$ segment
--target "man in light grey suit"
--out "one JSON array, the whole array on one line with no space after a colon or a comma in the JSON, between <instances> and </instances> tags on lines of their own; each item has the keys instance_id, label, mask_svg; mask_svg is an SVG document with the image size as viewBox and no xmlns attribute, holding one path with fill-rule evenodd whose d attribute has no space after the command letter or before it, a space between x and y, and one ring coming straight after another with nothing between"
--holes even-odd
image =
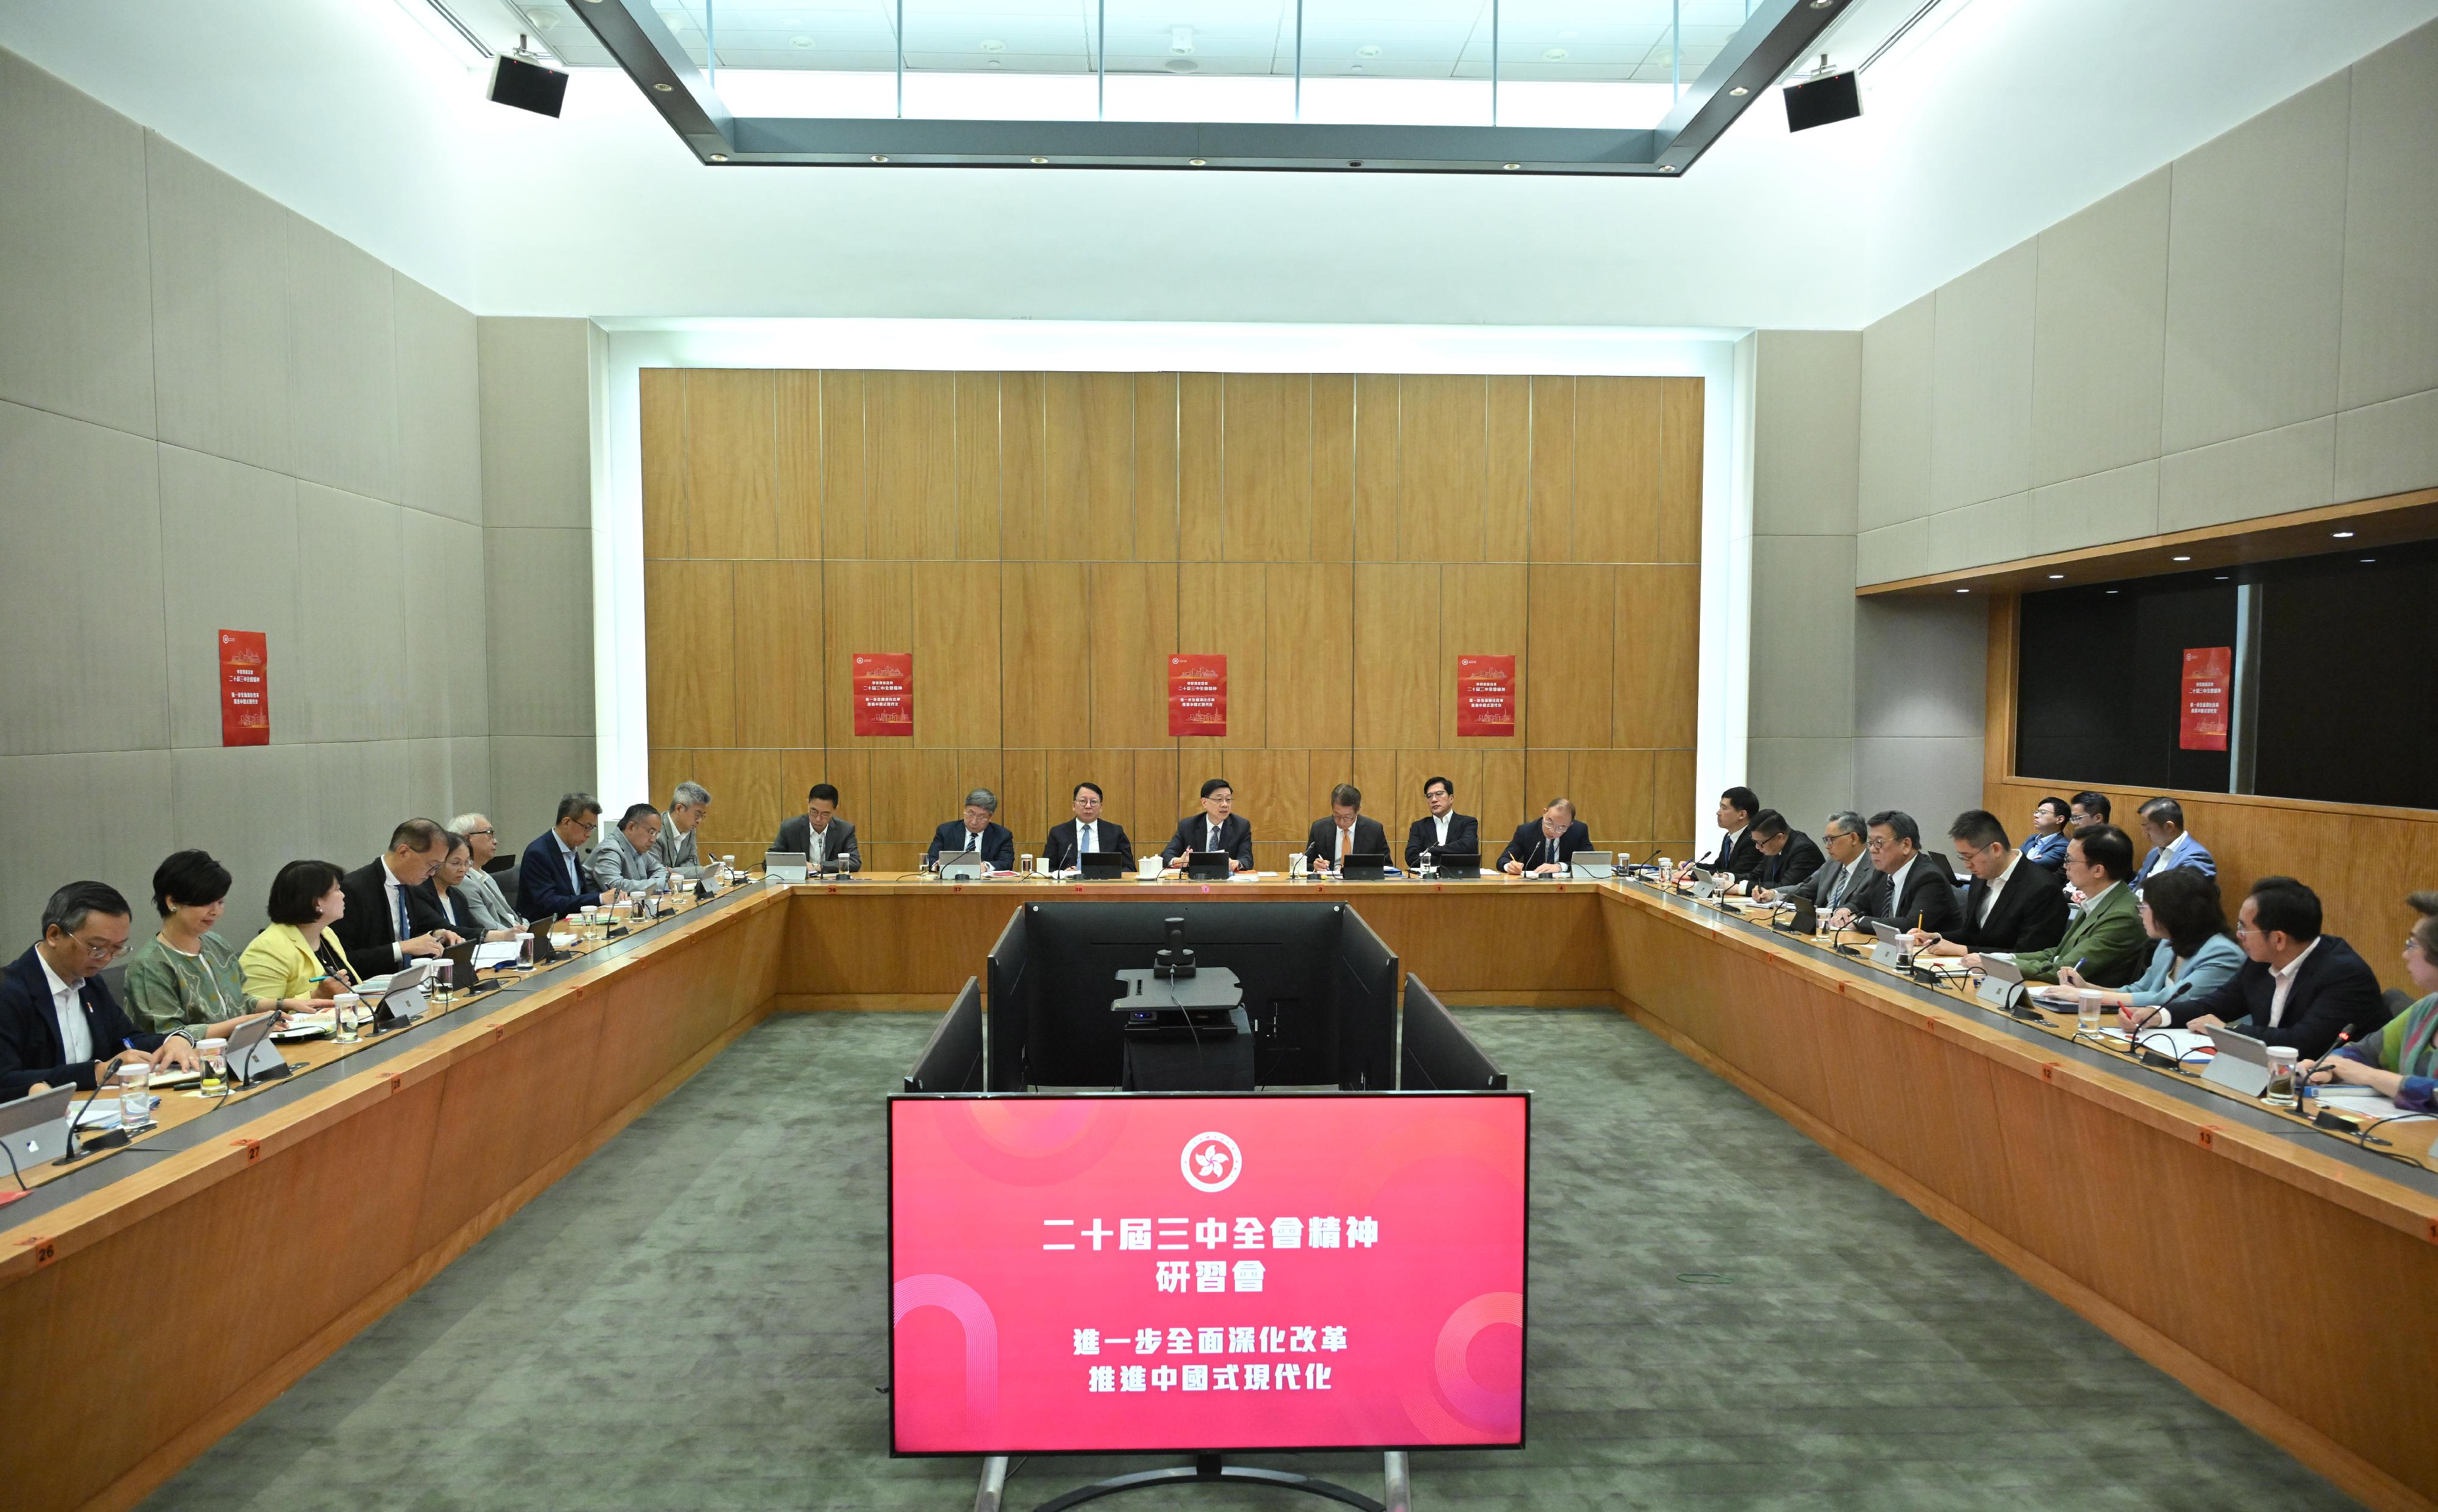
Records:
<instances>
[{"instance_id":1,"label":"man in light grey suit","mask_svg":"<svg viewBox=\"0 0 2438 1512\"><path fill-rule=\"evenodd\" d=\"M1866 861L1867 833L1864 818L1851 811L1841 811L1828 816L1822 833L1822 844L1827 859L1806 881L1776 894L1758 888L1753 894L1757 900L1769 903L1780 898L1809 898L1823 915L1849 904L1867 887L1875 873Z\"/></svg>"},{"instance_id":2,"label":"man in light grey suit","mask_svg":"<svg viewBox=\"0 0 2438 1512\"><path fill-rule=\"evenodd\" d=\"M496 829L488 818L477 812L457 816L449 827L466 838L470 855L469 867L458 889L466 899L483 931L520 928L522 924L487 865L498 851Z\"/></svg>"},{"instance_id":3,"label":"man in light grey suit","mask_svg":"<svg viewBox=\"0 0 2438 1512\"><path fill-rule=\"evenodd\" d=\"M680 877L694 877L699 874L700 861L697 847L697 834L713 800L710 794L699 784L689 781L677 783L660 834L651 852L663 867Z\"/></svg>"},{"instance_id":4,"label":"man in light grey suit","mask_svg":"<svg viewBox=\"0 0 2438 1512\"><path fill-rule=\"evenodd\" d=\"M805 854L809 869L851 872L860 870L861 862L855 829L851 822L835 817L840 795L835 786L824 782L809 789L805 814L783 821L770 850Z\"/></svg>"},{"instance_id":5,"label":"man in light grey suit","mask_svg":"<svg viewBox=\"0 0 2438 1512\"><path fill-rule=\"evenodd\" d=\"M667 869L653 853L662 823L660 813L649 803L636 803L624 813L617 826L596 849L589 863L592 880L603 889L641 893L667 891L670 880Z\"/></svg>"}]
</instances>

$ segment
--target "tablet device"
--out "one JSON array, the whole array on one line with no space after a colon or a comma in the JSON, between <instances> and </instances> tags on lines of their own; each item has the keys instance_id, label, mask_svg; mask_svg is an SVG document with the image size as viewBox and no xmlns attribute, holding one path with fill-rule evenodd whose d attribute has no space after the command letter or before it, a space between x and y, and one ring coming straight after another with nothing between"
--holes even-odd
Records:
<instances>
[{"instance_id":1,"label":"tablet device","mask_svg":"<svg viewBox=\"0 0 2438 1512\"><path fill-rule=\"evenodd\" d=\"M20 1174L41 1164L58 1161L66 1153L70 1102L79 1089L69 1085L0 1105L0 1139Z\"/></svg>"},{"instance_id":2,"label":"tablet device","mask_svg":"<svg viewBox=\"0 0 2438 1512\"><path fill-rule=\"evenodd\" d=\"M1384 880L1388 855L1385 853L1349 853L1342 863L1341 875L1345 880Z\"/></svg>"},{"instance_id":3,"label":"tablet device","mask_svg":"<svg viewBox=\"0 0 2438 1512\"><path fill-rule=\"evenodd\" d=\"M290 1076L291 1068L270 1036L275 1015L265 1013L231 1029L227 1036L223 1056L232 1084L241 1088Z\"/></svg>"},{"instance_id":4,"label":"tablet device","mask_svg":"<svg viewBox=\"0 0 2438 1512\"><path fill-rule=\"evenodd\" d=\"M2217 1050L2200 1078L2243 1096L2256 1098L2267 1089L2270 1081L2268 1047L2265 1042L2232 1029L2213 1028L2205 1030Z\"/></svg>"},{"instance_id":5,"label":"tablet device","mask_svg":"<svg viewBox=\"0 0 2438 1512\"><path fill-rule=\"evenodd\" d=\"M786 883L801 883L807 880L807 853L771 851L765 853L766 875Z\"/></svg>"},{"instance_id":6,"label":"tablet device","mask_svg":"<svg viewBox=\"0 0 2438 1512\"><path fill-rule=\"evenodd\" d=\"M1606 880L1614 875L1614 863L1604 857L1597 859L1585 859L1593 853L1582 853L1569 862L1569 875L1572 880Z\"/></svg>"},{"instance_id":7,"label":"tablet device","mask_svg":"<svg viewBox=\"0 0 2438 1512\"><path fill-rule=\"evenodd\" d=\"M1231 855L1226 851L1196 851L1188 853L1185 874L1190 880L1208 881L1227 881L1232 873Z\"/></svg>"},{"instance_id":8,"label":"tablet device","mask_svg":"<svg viewBox=\"0 0 2438 1512\"><path fill-rule=\"evenodd\" d=\"M1098 851L1081 854L1078 858L1078 868L1082 879L1097 881L1115 880L1122 877L1127 870L1123 857L1116 852Z\"/></svg>"},{"instance_id":9,"label":"tablet device","mask_svg":"<svg viewBox=\"0 0 2438 1512\"><path fill-rule=\"evenodd\" d=\"M1476 879L1480 873L1480 856L1476 851L1470 853L1440 853L1434 858L1439 877L1442 879Z\"/></svg>"}]
</instances>

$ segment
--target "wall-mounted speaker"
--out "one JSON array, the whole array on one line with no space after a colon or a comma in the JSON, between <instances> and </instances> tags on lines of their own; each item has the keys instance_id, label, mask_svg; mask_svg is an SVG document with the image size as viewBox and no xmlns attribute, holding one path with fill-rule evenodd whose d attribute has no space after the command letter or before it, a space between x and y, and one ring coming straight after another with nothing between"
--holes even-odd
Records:
<instances>
[{"instance_id":1,"label":"wall-mounted speaker","mask_svg":"<svg viewBox=\"0 0 2438 1512\"><path fill-rule=\"evenodd\" d=\"M560 114L568 81L568 75L507 54L500 54L495 60L486 95L491 101L556 118Z\"/></svg>"},{"instance_id":2,"label":"wall-mounted speaker","mask_svg":"<svg viewBox=\"0 0 2438 1512\"><path fill-rule=\"evenodd\" d=\"M1857 117L1862 114L1856 74L1849 70L1811 76L1782 90L1790 132L1797 132Z\"/></svg>"}]
</instances>

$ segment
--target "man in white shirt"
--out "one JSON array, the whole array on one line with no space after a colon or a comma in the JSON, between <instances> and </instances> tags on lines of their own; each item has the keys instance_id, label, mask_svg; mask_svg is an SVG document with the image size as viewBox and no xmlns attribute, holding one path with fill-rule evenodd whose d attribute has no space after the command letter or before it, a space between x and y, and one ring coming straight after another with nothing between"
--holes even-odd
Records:
<instances>
[{"instance_id":1,"label":"man in white shirt","mask_svg":"<svg viewBox=\"0 0 2438 1512\"><path fill-rule=\"evenodd\" d=\"M43 913L43 939L0 973L0 1100L13 1099L40 1088L71 1085L91 1091L123 1060L171 1069L189 1069L198 1064L192 1045L182 1035L137 1034L98 974L126 951L131 930L130 909L122 894L104 883L86 881L62 888L51 896Z\"/></svg>"},{"instance_id":2,"label":"man in white shirt","mask_svg":"<svg viewBox=\"0 0 2438 1512\"><path fill-rule=\"evenodd\" d=\"M1408 871L1420 869L1422 853L1427 850L1434 855L1471 855L1479 857L1478 818L1456 812L1453 781L1443 776L1431 776L1423 785L1423 795L1428 813L1410 826L1404 862Z\"/></svg>"},{"instance_id":3,"label":"man in white shirt","mask_svg":"<svg viewBox=\"0 0 2438 1512\"><path fill-rule=\"evenodd\" d=\"M1098 783L1084 782L1076 783L1071 796L1073 818L1050 829L1042 853L1053 873L1079 868L1082 854L1115 853L1122 868L1131 870L1135 864L1130 840L1122 827L1104 818L1104 795Z\"/></svg>"}]
</instances>

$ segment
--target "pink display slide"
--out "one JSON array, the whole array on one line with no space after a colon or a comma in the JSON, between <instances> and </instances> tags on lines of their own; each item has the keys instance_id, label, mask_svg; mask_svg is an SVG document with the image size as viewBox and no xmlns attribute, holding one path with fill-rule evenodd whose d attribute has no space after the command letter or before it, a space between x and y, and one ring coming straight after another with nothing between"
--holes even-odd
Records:
<instances>
[{"instance_id":1,"label":"pink display slide","mask_svg":"<svg viewBox=\"0 0 2438 1512\"><path fill-rule=\"evenodd\" d=\"M902 1099L891 1102L893 1450L907 1454L1520 1445L1528 1099L1521 1094L1360 1096Z\"/></svg>"}]
</instances>

